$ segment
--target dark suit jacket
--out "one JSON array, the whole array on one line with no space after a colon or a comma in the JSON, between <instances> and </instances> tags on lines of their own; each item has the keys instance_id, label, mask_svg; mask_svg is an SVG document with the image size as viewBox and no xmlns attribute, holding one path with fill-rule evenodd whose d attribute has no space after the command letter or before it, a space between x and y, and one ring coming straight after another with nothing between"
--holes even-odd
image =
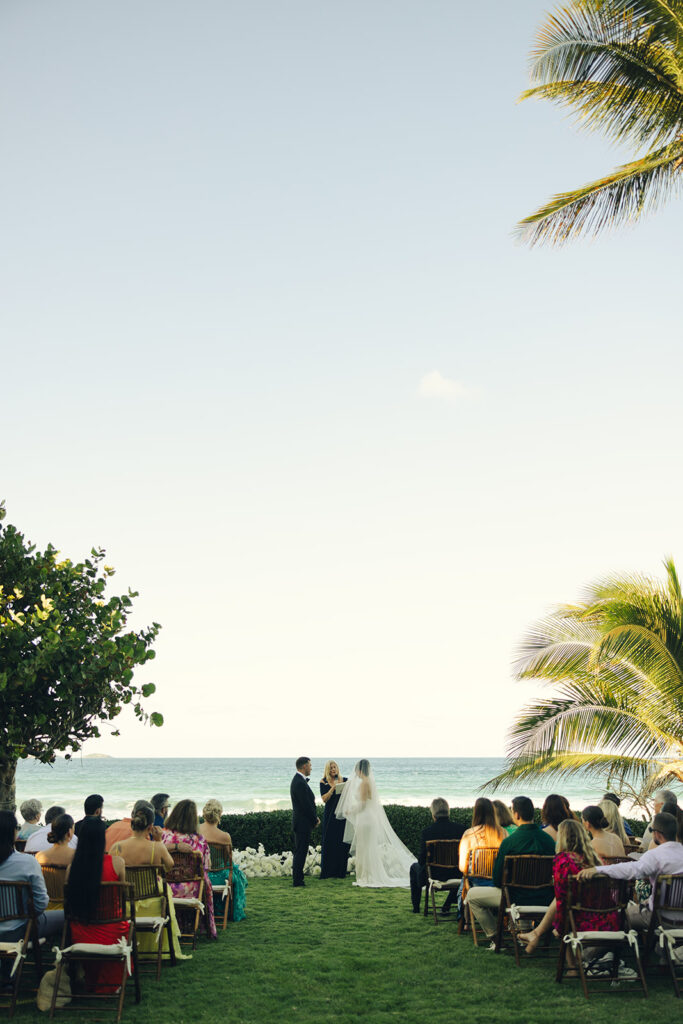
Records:
<instances>
[{"instance_id":1,"label":"dark suit jacket","mask_svg":"<svg viewBox=\"0 0 683 1024\"><path fill-rule=\"evenodd\" d=\"M297 772L291 782L290 791L293 813L292 818L294 831L312 831L316 824L317 818L317 813L314 794L302 775Z\"/></svg>"},{"instance_id":2,"label":"dark suit jacket","mask_svg":"<svg viewBox=\"0 0 683 1024\"><path fill-rule=\"evenodd\" d=\"M421 838L421 842L418 863L422 866L426 866L426 842L429 840L448 839L461 839L465 831L465 826L455 822L451 822L448 818L439 818L429 826L422 831ZM459 877L460 873L459 870L453 877Z\"/></svg>"}]
</instances>

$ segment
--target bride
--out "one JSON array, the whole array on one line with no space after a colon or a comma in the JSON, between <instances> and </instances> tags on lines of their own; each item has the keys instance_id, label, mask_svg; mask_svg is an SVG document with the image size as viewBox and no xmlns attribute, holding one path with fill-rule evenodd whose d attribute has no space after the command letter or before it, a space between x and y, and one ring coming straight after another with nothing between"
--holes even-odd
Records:
<instances>
[{"instance_id":1,"label":"bride","mask_svg":"<svg viewBox=\"0 0 683 1024\"><path fill-rule=\"evenodd\" d=\"M355 857L356 886L364 887L408 887L410 866L416 858L404 845L392 829L378 796L374 776L369 761L364 759L356 763L354 776L345 783L335 813L337 818L346 819L344 842L351 844L350 854Z\"/></svg>"}]
</instances>

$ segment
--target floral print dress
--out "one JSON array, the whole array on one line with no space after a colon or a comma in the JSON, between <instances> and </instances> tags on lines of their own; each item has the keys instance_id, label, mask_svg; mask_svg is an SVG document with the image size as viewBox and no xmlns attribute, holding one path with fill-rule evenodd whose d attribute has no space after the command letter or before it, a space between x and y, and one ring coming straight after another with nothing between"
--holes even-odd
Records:
<instances>
[{"instance_id":1,"label":"floral print dress","mask_svg":"<svg viewBox=\"0 0 683 1024\"><path fill-rule=\"evenodd\" d=\"M162 829L162 840L167 847L177 843L184 843L188 845L196 852L201 853L204 881L204 892L203 901L205 905L207 929L210 938L217 938L214 911L213 891L209 874L211 867L210 851L207 840L202 836L196 833L185 834L167 829ZM192 898L198 896L197 885L189 882L169 883L173 895L182 898Z\"/></svg>"},{"instance_id":2,"label":"floral print dress","mask_svg":"<svg viewBox=\"0 0 683 1024\"><path fill-rule=\"evenodd\" d=\"M565 930L565 918L568 898L573 879L580 871L589 866L577 852L564 851L557 854L554 859L553 868L554 887L557 909L553 923L553 927L559 935L563 935ZM605 931L616 931L619 927L618 913L614 912L601 912L597 910L589 913L575 913L576 930Z\"/></svg>"}]
</instances>

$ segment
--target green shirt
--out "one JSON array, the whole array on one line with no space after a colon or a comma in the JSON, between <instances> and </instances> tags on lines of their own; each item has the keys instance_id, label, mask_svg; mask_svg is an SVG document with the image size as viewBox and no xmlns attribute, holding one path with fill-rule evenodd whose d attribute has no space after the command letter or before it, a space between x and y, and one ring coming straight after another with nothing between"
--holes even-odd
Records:
<instances>
[{"instance_id":1,"label":"green shirt","mask_svg":"<svg viewBox=\"0 0 683 1024\"><path fill-rule=\"evenodd\" d=\"M501 844L493 869L493 884L500 888L502 884L503 872L503 864L506 856L537 855L555 855L555 840L544 831L536 823L521 824L515 832L506 838ZM553 886L535 890L516 890L511 887L510 894L512 901L522 904L527 903L550 903L554 895Z\"/></svg>"}]
</instances>

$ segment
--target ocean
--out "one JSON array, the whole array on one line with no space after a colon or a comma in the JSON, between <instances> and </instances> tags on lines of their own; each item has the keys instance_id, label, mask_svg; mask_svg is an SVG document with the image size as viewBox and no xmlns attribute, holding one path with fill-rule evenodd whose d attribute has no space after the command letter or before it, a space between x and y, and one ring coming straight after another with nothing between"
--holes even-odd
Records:
<instances>
[{"instance_id":1,"label":"ocean","mask_svg":"<svg viewBox=\"0 0 683 1024\"><path fill-rule=\"evenodd\" d=\"M84 797L95 792L103 795L105 817L118 818L128 814L135 800L161 792L169 793L173 802L183 798L195 799L200 809L209 797L218 798L226 814L290 808L289 785L295 769L292 759L285 758L179 758L157 759L131 758L75 758L69 762L60 757L52 766L28 760L20 762L17 772L17 806L28 797L39 797L45 808L58 803L75 817L81 817ZM471 806L478 795L497 796L507 802L521 791L540 805L549 791L562 792L575 810L596 802L602 794L602 787L580 777L551 787L525 784L495 794L479 789L505 766L504 758L372 758L380 798L384 804L427 805L436 796L446 797L451 806ZM313 759L312 784L317 795L324 764L323 759ZM347 757L338 759L343 772L348 776L359 757Z\"/></svg>"}]
</instances>

